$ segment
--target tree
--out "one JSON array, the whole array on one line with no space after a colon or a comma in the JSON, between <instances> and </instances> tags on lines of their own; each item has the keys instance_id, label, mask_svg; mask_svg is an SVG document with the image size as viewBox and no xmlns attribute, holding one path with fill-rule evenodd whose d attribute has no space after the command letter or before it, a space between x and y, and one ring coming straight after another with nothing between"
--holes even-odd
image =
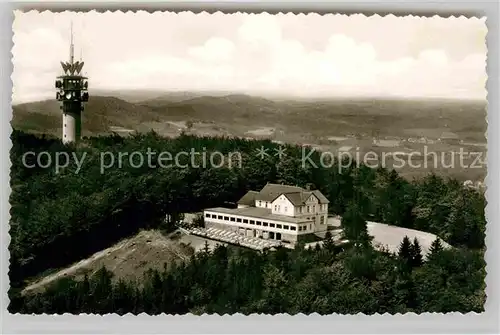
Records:
<instances>
[{"instance_id":1,"label":"tree","mask_svg":"<svg viewBox=\"0 0 500 335\"><path fill-rule=\"evenodd\" d=\"M204 228L205 226L204 219L203 215L199 214L194 218L192 223L193 227L197 227Z\"/></svg>"},{"instance_id":2,"label":"tree","mask_svg":"<svg viewBox=\"0 0 500 335\"><path fill-rule=\"evenodd\" d=\"M362 216L359 208L356 203L351 203L342 217L341 222L345 238L353 242L355 246L359 246L368 247L372 238L368 234L366 222Z\"/></svg>"},{"instance_id":3,"label":"tree","mask_svg":"<svg viewBox=\"0 0 500 335\"><path fill-rule=\"evenodd\" d=\"M401 261L403 264L403 268L407 271L410 267L411 269L412 249L412 245L410 239L406 236L405 236L400 244L398 251L398 256Z\"/></svg>"},{"instance_id":4,"label":"tree","mask_svg":"<svg viewBox=\"0 0 500 335\"><path fill-rule=\"evenodd\" d=\"M264 268L263 279L263 302L262 306L265 313L282 313L286 311L287 301L287 296L285 292L288 286L287 279L282 269L279 269L273 265L269 265Z\"/></svg>"},{"instance_id":5,"label":"tree","mask_svg":"<svg viewBox=\"0 0 500 335\"><path fill-rule=\"evenodd\" d=\"M208 241L205 241L203 249L204 254L206 255L210 254L210 249Z\"/></svg>"},{"instance_id":6,"label":"tree","mask_svg":"<svg viewBox=\"0 0 500 335\"><path fill-rule=\"evenodd\" d=\"M330 231L327 231L325 234L325 238L323 242L323 245L327 251L333 251L335 247L335 243L334 243L332 235Z\"/></svg>"},{"instance_id":7,"label":"tree","mask_svg":"<svg viewBox=\"0 0 500 335\"><path fill-rule=\"evenodd\" d=\"M443 247L441 241L439 237L435 237L437 238L431 243L430 249L429 247L428 259L430 260L435 258L443 249Z\"/></svg>"},{"instance_id":8,"label":"tree","mask_svg":"<svg viewBox=\"0 0 500 335\"><path fill-rule=\"evenodd\" d=\"M412 245L411 246L410 255L411 253L411 263L412 267L418 267L422 265L423 263L422 251L418 241L416 237L415 237Z\"/></svg>"},{"instance_id":9,"label":"tree","mask_svg":"<svg viewBox=\"0 0 500 335\"><path fill-rule=\"evenodd\" d=\"M409 238L407 237L409 236L405 236L400 244L398 251L398 254L399 258L404 259L410 259L411 257L411 243Z\"/></svg>"}]
</instances>

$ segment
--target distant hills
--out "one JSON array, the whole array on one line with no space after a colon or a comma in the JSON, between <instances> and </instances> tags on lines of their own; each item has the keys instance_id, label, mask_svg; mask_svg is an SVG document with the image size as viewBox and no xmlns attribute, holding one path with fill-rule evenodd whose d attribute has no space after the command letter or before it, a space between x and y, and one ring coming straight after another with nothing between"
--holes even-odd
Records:
<instances>
[{"instance_id":1,"label":"distant hills","mask_svg":"<svg viewBox=\"0 0 500 335\"><path fill-rule=\"evenodd\" d=\"M485 111L485 104L471 101L401 100L350 99L320 100L299 100L283 99L277 100L241 94L215 94L180 92L171 93L148 91L94 91L83 115L83 135L107 134L114 127L143 131L169 121L187 121L212 123L229 133L240 136L249 128L274 127L290 133L299 133L312 134L319 137L328 135L361 133L367 135L376 129L380 135L405 136L406 129L445 128L460 134L463 139L484 141L484 134L486 130ZM14 128L37 133L45 133L60 136L62 119L58 103L54 100L41 101L14 105L12 124Z\"/></svg>"}]
</instances>

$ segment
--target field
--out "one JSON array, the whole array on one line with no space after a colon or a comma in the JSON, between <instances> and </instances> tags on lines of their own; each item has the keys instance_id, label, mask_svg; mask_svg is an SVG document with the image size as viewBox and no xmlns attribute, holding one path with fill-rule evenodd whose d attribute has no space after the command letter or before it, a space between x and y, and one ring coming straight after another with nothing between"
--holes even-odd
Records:
<instances>
[{"instance_id":1,"label":"field","mask_svg":"<svg viewBox=\"0 0 500 335\"><path fill-rule=\"evenodd\" d=\"M363 160L367 152L375 152L379 165L393 167L407 178L419 177L431 172L464 180L482 181L486 175L485 103L472 101L424 100L379 100L375 99L353 100L305 100L269 99L244 95L208 95L189 93L168 94L140 92L96 92L96 96L91 98L83 115L83 136L92 136L114 132L125 137L134 131L143 132L153 130L163 136L174 137L182 133L194 134L202 136L233 136L258 139L269 138L279 143L283 142L309 146L316 149L333 153L338 157L339 149ZM56 100L14 105L13 127L22 130L59 136L61 127L61 116ZM464 158L463 164L459 164L457 155L462 147L463 151L477 153ZM395 153L406 162L404 166L397 165L391 153ZM424 152L435 152L437 156L429 158L425 164ZM417 168L408 165L409 160L414 164L422 164Z\"/></svg>"}]
</instances>

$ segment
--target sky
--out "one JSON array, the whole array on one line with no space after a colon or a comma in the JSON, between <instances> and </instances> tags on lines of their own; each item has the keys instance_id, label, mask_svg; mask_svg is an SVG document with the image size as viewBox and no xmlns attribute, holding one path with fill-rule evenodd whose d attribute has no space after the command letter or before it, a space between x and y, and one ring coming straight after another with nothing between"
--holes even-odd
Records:
<instances>
[{"instance_id":1,"label":"sky","mask_svg":"<svg viewBox=\"0 0 500 335\"><path fill-rule=\"evenodd\" d=\"M237 93L306 97L398 97L480 99L486 99L486 29L485 18L441 18L436 16L430 18L385 16L294 14L228 14L148 12L128 13L117 12L57 13L32 11L25 13L17 11L14 18L13 76L13 103L26 102L55 97L54 80L63 71L60 62L69 60L70 27L73 22L76 61L82 57L85 62L83 73L89 77L89 87L97 89L144 89L174 91L231 91Z\"/></svg>"}]
</instances>

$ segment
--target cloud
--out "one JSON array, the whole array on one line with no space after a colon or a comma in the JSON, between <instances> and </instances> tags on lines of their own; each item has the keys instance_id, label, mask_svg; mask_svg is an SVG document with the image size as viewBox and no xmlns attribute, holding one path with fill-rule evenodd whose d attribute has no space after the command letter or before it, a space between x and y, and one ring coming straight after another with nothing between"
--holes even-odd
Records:
<instances>
[{"instance_id":1,"label":"cloud","mask_svg":"<svg viewBox=\"0 0 500 335\"><path fill-rule=\"evenodd\" d=\"M485 33L484 21L468 19L423 19L396 18L332 17L320 24L308 16L263 15L215 16L175 15L165 19L158 14L133 16L93 13L85 17L86 34L85 39L85 68L92 88L143 88L173 90L231 90L249 93L289 94L307 96L385 96L486 98L486 53L478 42ZM20 101L51 93L52 81L60 71L59 61L67 58L68 44L63 20L22 16L27 14L17 14L14 54L14 99ZM453 30L462 31L463 38L469 38L471 42L467 44L460 39L445 36L438 44L421 37L421 32L432 33L435 40ZM131 31L128 35L115 37L108 31L103 31L98 22L112 26L114 31ZM380 38L387 33L393 42ZM227 18L227 28L220 23ZM428 27L422 23L428 20ZM470 46L468 53L464 46Z\"/></svg>"},{"instance_id":2,"label":"cloud","mask_svg":"<svg viewBox=\"0 0 500 335\"><path fill-rule=\"evenodd\" d=\"M235 48L233 43L229 40L222 38L214 37L207 40L202 46L194 47L188 50L188 54L193 57L202 60L209 62L227 62L231 61L233 54Z\"/></svg>"}]
</instances>

